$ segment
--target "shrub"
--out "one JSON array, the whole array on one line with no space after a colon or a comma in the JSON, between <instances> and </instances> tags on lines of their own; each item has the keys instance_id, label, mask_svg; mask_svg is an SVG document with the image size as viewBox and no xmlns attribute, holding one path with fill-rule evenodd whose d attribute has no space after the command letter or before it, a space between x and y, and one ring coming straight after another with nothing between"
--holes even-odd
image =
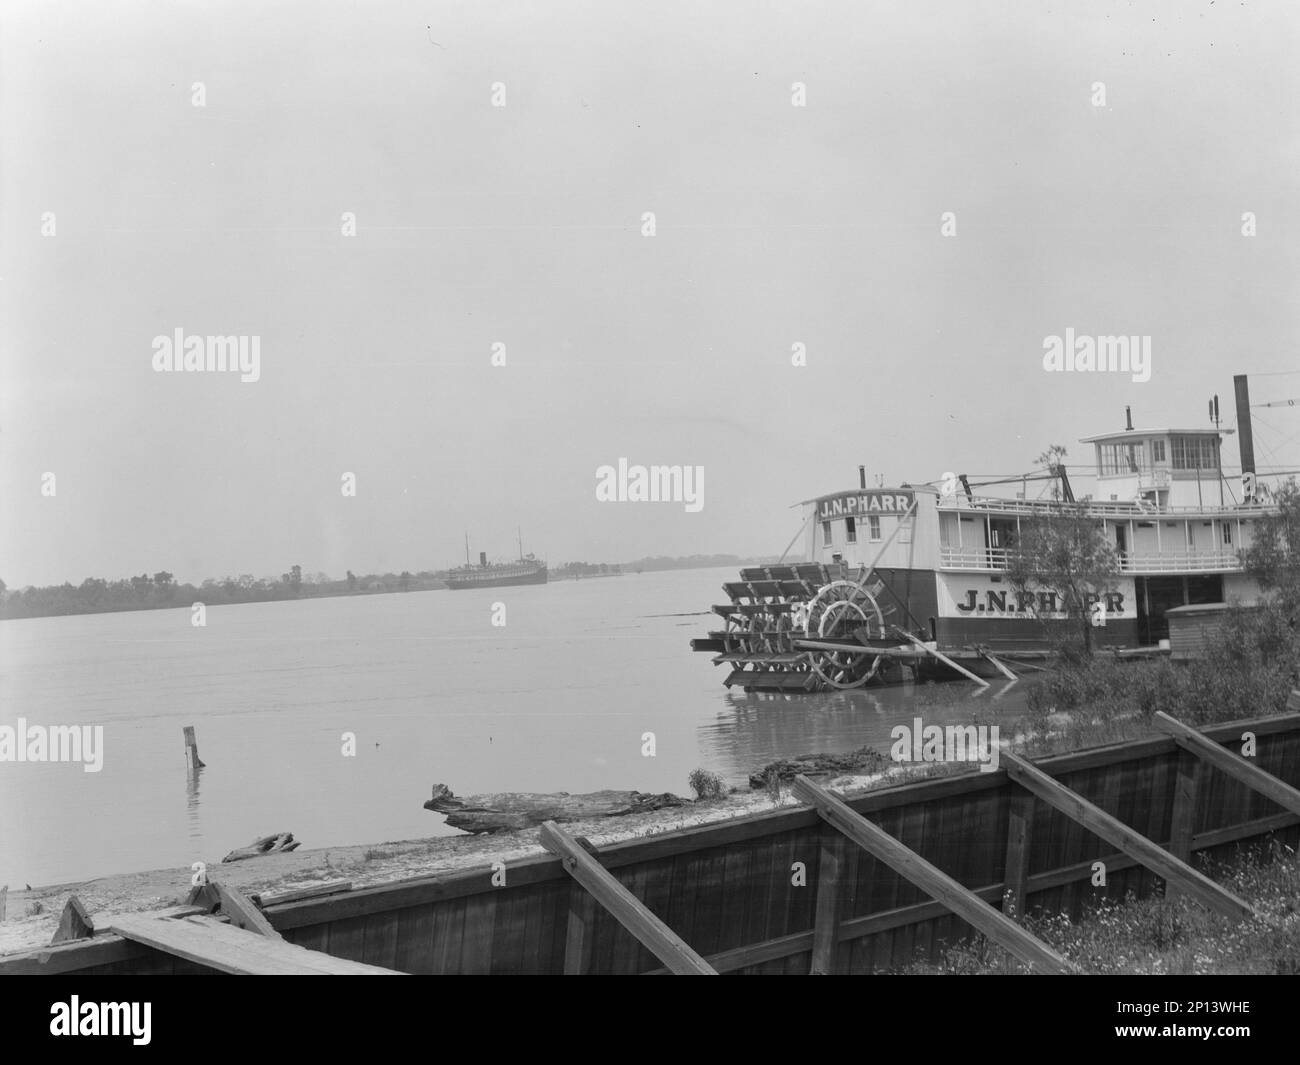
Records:
<instances>
[{"instance_id":1,"label":"shrub","mask_svg":"<svg viewBox=\"0 0 1300 1065\"><path fill-rule=\"evenodd\" d=\"M688 780L689 786L694 790L697 800L701 800L721 798L727 794L728 789L722 778L717 774L701 768L697 768L690 773Z\"/></svg>"},{"instance_id":2,"label":"shrub","mask_svg":"<svg viewBox=\"0 0 1300 1065\"><path fill-rule=\"evenodd\" d=\"M1029 692L1027 703L1034 726L1043 730L1045 716L1053 712L1080 714L1093 724L1109 724L1128 717L1147 721L1160 710L1192 726L1281 712L1300 672L1300 637L1281 609L1271 604L1240 612L1223 625L1221 637L1210 646L1203 658L1189 662L1174 662L1168 659L1133 661L1102 655L1077 663L1068 662Z\"/></svg>"},{"instance_id":3,"label":"shrub","mask_svg":"<svg viewBox=\"0 0 1300 1065\"><path fill-rule=\"evenodd\" d=\"M394 857L399 853L396 851L387 851L377 848L369 848L364 851L363 856L365 861L383 860Z\"/></svg>"},{"instance_id":4,"label":"shrub","mask_svg":"<svg viewBox=\"0 0 1300 1065\"><path fill-rule=\"evenodd\" d=\"M773 768L769 768L765 776L765 789L768 795L774 804L780 804L782 796L782 784L781 777L778 771Z\"/></svg>"}]
</instances>

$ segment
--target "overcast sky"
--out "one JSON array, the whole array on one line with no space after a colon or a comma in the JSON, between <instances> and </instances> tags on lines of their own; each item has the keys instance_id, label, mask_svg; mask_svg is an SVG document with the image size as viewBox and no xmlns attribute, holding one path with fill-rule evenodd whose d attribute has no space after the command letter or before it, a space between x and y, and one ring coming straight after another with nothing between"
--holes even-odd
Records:
<instances>
[{"instance_id":1,"label":"overcast sky","mask_svg":"<svg viewBox=\"0 0 1300 1065\"><path fill-rule=\"evenodd\" d=\"M856 484L859 462L888 483L1026 470L1049 443L1066 443L1073 463L1092 458L1076 438L1121 427L1127 403L1140 426L1206 426L1206 399L1218 391L1230 428L1233 373L1250 373L1255 402L1300 397L1296 355L1300 11L1293 3L728 2L492 3L163 2L4 2L0 38L0 575L12 587L168 569L185 581L247 572L417 570L457 563L467 530L474 550L511 557L518 524L528 549L557 562L702 552L779 554L800 524L797 500ZM704 466L704 507L596 502L596 467L618 461ZM1152 378L1044 372L1043 338L1065 332L1151 336ZM259 336L261 377L153 371L153 340L180 327L188 334ZM1260 409L1256 451L1261 467L1300 467L1300 408ZM357 475L355 499L340 492L344 472ZM341 235L343 213L356 214L357 236ZM1255 212L1257 236L1242 236L1243 213ZM941 235L943 212L956 214L956 236ZM493 343L506 344L506 366L491 366ZM792 83L806 85L806 107L792 106ZM806 344L807 366L791 365L794 343Z\"/></svg>"}]
</instances>

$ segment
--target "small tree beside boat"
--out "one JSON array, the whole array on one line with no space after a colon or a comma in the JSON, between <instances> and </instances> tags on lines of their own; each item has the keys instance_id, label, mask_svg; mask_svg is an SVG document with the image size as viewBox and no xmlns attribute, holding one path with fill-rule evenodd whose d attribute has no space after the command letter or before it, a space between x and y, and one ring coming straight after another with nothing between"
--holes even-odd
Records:
<instances>
[{"instance_id":1,"label":"small tree beside boat","mask_svg":"<svg viewBox=\"0 0 1300 1065\"><path fill-rule=\"evenodd\" d=\"M1253 544L1241 552L1243 567L1266 594L1275 600L1293 621L1300 621L1300 486L1291 478L1276 493L1276 512L1262 515L1255 524Z\"/></svg>"},{"instance_id":2,"label":"small tree beside boat","mask_svg":"<svg viewBox=\"0 0 1300 1065\"><path fill-rule=\"evenodd\" d=\"M1113 580L1120 572L1120 561L1116 551L1084 504L1059 502L1043 513L1024 519L1007 555L1007 580L1030 613L1040 620L1064 654L1080 648L1085 657L1093 654L1093 631L1098 609L1106 611L1109 594L1114 591Z\"/></svg>"}]
</instances>

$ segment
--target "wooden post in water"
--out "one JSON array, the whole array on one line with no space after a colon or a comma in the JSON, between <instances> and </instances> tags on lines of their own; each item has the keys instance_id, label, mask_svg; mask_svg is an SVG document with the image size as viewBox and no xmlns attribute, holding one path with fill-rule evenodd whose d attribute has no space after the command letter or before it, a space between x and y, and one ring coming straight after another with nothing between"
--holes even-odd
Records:
<instances>
[{"instance_id":1,"label":"wooden post in water","mask_svg":"<svg viewBox=\"0 0 1300 1065\"><path fill-rule=\"evenodd\" d=\"M192 771L205 767L198 755L194 726L184 726L183 731L185 743L186 766Z\"/></svg>"}]
</instances>

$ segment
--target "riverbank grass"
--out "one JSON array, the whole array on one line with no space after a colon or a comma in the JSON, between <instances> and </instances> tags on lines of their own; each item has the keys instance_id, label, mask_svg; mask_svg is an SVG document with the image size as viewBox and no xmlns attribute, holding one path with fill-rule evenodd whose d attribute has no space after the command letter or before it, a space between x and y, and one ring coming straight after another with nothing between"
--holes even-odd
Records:
<instances>
[{"instance_id":1,"label":"riverbank grass","mask_svg":"<svg viewBox=\"0 0 1300 1065\"><path fill-rule=\"evenodd\" d=\"M1239 922L1208 910L1188 898L1098 899L1074 922L1065 914L1029 914L1025 927L1088 975L1300 975L1300 856L1275 840L1271 845L1245 849L1231 862L1206 864L1201 870L1238 897L1249 899L1262 916ZM1026 972L1026 968L982 935L948 948L936 964L918 961L898 971L910 975L956 974L989 975Z\"/></svg>"}]
</instances>

